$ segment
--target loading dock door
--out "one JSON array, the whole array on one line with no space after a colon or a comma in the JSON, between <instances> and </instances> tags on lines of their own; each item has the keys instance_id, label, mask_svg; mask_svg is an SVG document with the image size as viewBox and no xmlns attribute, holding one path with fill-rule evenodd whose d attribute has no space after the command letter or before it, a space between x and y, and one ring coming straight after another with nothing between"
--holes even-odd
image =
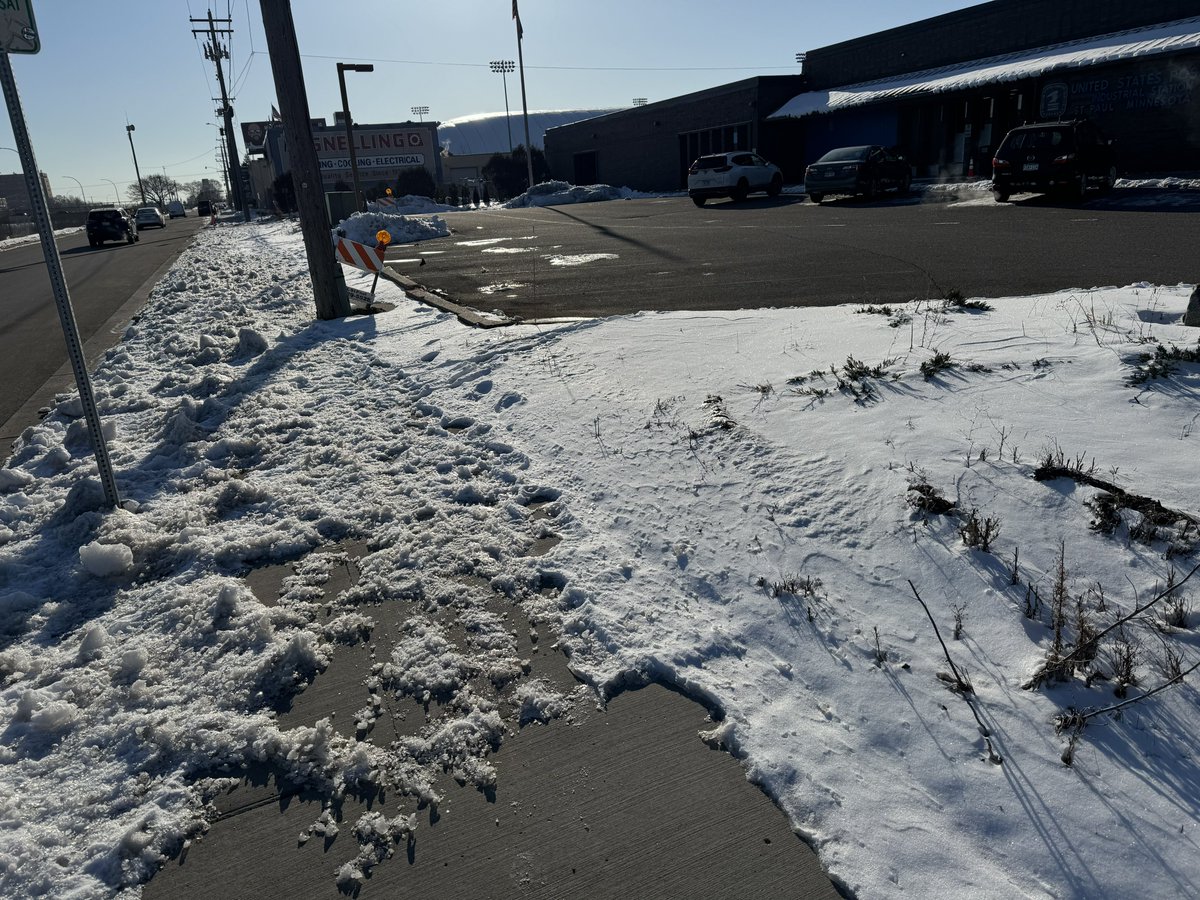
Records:
<instances>
[{"instance_id":1,"label":"loading dock door","mask_svg":"<svg viewBox=\"0 0 1200 900\"><path fill-rule=\"evenodd\" d=\"M595 151L587 151L574 154L574 172L573 184L585 186L598 183L597 155Z\"/></svg>"}]
</instances>

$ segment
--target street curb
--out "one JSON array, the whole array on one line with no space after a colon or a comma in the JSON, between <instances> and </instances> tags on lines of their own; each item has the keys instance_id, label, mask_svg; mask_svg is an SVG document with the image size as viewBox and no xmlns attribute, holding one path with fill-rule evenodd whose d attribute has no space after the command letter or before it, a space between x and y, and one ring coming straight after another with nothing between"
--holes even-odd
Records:
<instances>
[{"instance_id":1,"label":"street curb","mask_svg":"<svg viewBox=\"0 0 1200 900\"><path fill-rule=\"evenodd\" d=\"M425 287L385 265L380 274L401 288L412 299L454 315L462 322L473 327L489 329L499 327L504 327L520 324L519 320L512 319L494 314L483 314L476 310L459 304Z\"/></svg>"}]
</instances>

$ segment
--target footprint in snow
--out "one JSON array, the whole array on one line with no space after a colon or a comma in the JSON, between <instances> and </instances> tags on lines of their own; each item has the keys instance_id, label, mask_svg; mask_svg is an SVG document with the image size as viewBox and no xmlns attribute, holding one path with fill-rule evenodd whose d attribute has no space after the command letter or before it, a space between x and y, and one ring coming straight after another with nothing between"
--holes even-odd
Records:
<instances>
[{"instance_id":1,"label":"footprint in snow","mask_svg":"<svg viewBox=\"0 0 1200 900\"><path fill-rule=\"evenodd\" d=\"M509 392L500 398L495 407L496 411L500 411L506 409L524 400L523 396L514 392Z\"/></svg>"}]
</instances>

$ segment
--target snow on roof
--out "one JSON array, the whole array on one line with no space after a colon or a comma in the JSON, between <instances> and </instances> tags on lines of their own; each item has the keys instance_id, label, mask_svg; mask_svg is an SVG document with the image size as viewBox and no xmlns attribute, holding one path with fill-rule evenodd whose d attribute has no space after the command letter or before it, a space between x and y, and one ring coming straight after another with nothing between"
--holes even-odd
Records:
<instances>
[{"instance_id":1,"label":"snow on roof","mask_svg":"<svg viewBox=\"0 0 1200 900\"><path fill-rule=\"evenodd\" d=\"M1134 58L1140 58L1200 48L1200 16L1149 27L1126 31L926 70L905 75L826 90L807 92L794 97L767 119L795 118L914 95L946 92L1037 76L1053 70L1088 66Z\"/></svg>"},{"instance_id":2,"label":"snow on roof","mask_svg":"<svg viewBox=\"0 0 1200 900\"><path fill-rule=\"evenodd\" d=\"M438 138L443 149L456 156L490 153L504 153L510 150L509 128L511 124L511 147L523 145L525 141L524 121L520 110L514 110L507 117L505 113L487 113L465 116L439 123ZM592 110L568 110L534 111L529 113L530 142L538 149L544 146L545 130L612 113L615 109Z\"/></svg>"}]
</instances>

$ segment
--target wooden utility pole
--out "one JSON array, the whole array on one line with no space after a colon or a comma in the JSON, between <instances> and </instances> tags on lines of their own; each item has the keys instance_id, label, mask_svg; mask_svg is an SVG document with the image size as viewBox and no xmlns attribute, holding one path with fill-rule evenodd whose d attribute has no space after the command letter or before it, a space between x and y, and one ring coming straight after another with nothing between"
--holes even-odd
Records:
<instances>
[{"instance_id":1,"label":"wooden utility pole","mask_svg":"<svg viewBox=\"0 0 1200 900\"><path fill-rule=\"evenodd\" d=\"M228 57L228 51L218 41L217 34L227 35L232 34L231 28L217 29L216 23L232 24L230 19L214 19L210 9L206 20L193 18L189 20L193 23L202 23L207 20L207 29L193 29L193 34L206 33L210 36L210 40L204 47L205 57L215 63L221 98L222 108L216 112L222 116L224 124L223 134L227 148L228 160L228 177L232 185L232 193L228 200L241 210L249 222L249 197L244 196L242 180L235 133L233 127L233 112L227 93L221 60Z\"/></svg>"},{"instance_id":2,"label":"wooden utility pole","mask_svg":"<svg viewBox=\"0 0 1200 900\"><path fill-rule=\"evenodd\" d=\"M341 268L335 257L320 171L312 136L310 115L293 18L289 0L259 0L284 131L318 315L320 319L342 318L351 314L349 299Z\"/></svg>"}]
</instances>

